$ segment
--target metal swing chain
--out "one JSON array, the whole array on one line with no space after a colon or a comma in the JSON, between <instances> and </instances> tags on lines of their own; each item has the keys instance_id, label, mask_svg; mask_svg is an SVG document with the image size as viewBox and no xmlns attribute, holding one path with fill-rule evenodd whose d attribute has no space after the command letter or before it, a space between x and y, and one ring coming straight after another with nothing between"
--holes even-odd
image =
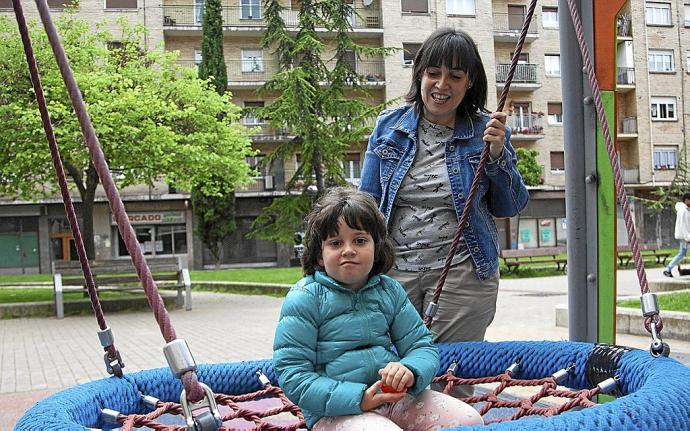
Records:
<instances>
[{"instance_id":1,"label":"metal swing chain","mask_svg":"<svg viewBox=\"0 0 690 431\"><path fill-rule=\"evenodd\" d=\"M641 304L644 317L644 327L652 336L652 341L649 352L654 356L668 356L670 349L667 343L663 342L660 334L663 328L663 322L659 314L658 304L654 293L650 293L643 260L641 256L635 227L633 223L630 208L613 142L601 96L601 91L597 81L594 68L589 50L585 41L580 16L575 4L575 0L567 0L579 46L582 54L582 58L602 130L606 143L607 151L615 179L615 187L619 202L623 207L623 212L626 229L636 267L641 293Z\"/></svg>"},{"instance_id":2,"label":"metal swing chain","mask_svg":"<svg viewBox=\"0 0 690 431\"><path fill-rule=\"evenodd\" d=\"M217 429L222 423L212 391L206 386L199 382L196 373L196 363L186 342L177 338L175 331L139 244L111 175L107 162L86 109L84 101L73 74L59 36L51 18L46 0L36 0L37 8L73 107L77 117L85 143L90 153L92 162L97 172L104 189L119 230L145 292L150 306L164 338L167 343L164 349L164 354L173 374L180 379L184 387L180 397L182 404L188 404L186 417L188 429L201 430ZM204 413L194 416L193 413L203 409Z\"/></svg>"},{"instance_id":3,"label":"metal swing chain","mask_svg":"<svg viewBox=\"0 0 690 431\"><path fill-rule=\"evenodd\" d=\"M445 281L449 272L453 257L457 250L463 229L469 225L468 221L471 207L474 203L474 199L484 172L487 161L488 163L490 146L487 142L482 151L479 163L475 174L454 236L433 296L425 311L424 322L427 327L431 327L435 313L438 309L438 305ZM510 66L498 104L497 111L503 111L513 77L517 68L518 62L536 6L537 0L531 0L527 11L525 17L511 62Z\"/></svg>"},{"instance_id":4,"label":"metal swing chain","mask_svg":"<svg viewBox=\"0 0 690 431\"><path fill-rule=\"evenodd\" d=\"M49 146L52 160L57 176L69 224L73 234L75 243L91 304L100 329L98 335L105 352L104 360L107 372L122 378L124 365L120 353L114 346L114 338L111 330L106 323L97 292L94 278L88 260L84 244L73 203L70 195L64 170L49 114L40 76L22 6L19 0L12 0L14 10L23 46L29 69L31 79L39 109L44 130Z\"/></svg>"}]
</instances>

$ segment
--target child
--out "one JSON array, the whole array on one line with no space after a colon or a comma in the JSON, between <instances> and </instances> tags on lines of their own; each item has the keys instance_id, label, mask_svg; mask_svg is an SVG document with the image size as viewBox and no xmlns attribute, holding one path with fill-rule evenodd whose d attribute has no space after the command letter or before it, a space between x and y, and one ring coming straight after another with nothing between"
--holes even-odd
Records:
<instances>
[{"instance_id":1,"label":"child","mask_svg":"<svg viewBox=\"0 0 690 431\"><path fill-rule=\"evenodd\" d=\"M386 223L375 202L368 194L345 188L335 188L322 197L307 218L302 264L305 275L289 292L283 304L275 336L273 362L278 381L288 398L302 409L308 427L316 431L339 430L429 430L483 422L476 410L458 399L427 389L439 366L439 355L430 334L399 283L382 274L389 270L394 260L393 249L387 237Z\"/></svg>"}]
</instances>

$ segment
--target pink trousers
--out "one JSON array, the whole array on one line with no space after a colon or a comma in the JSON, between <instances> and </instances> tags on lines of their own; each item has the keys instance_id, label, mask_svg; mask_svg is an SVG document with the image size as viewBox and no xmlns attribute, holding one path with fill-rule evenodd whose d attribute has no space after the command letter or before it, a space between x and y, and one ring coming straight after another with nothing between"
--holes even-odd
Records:
<instances>
[{"instance_id":1,"label":"pink trousers","mask_svg":"<svg viewBox=\"0 0 690 431\"><path fill-rule=\"evenodd\" d=\"M357 415L330 417L325 417L316 422L312 431L401 431L428 431L465 425L483 425L483 420L476 410L467 404L453 397L431 390L426 390L415 397L409 395L397 402L382 406L377 409Z\"/></svg>"}]
</instances>

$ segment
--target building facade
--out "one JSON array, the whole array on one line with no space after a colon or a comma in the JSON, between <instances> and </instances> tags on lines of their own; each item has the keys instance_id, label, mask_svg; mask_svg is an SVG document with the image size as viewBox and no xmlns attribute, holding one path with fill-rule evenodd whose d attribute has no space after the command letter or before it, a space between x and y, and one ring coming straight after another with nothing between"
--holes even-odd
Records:
<instances>
[{"instance_id":1,"label":"building facade","mask_svg":"<svg viewBox=\"0 0 690 431\"><path fill-rule=\"evenodd\" d=\"M679 161L686 156L687 113L690 108L690 3L680 0L630 1L620 12L617 24L617 75L616 101L618 109L616 145L629 195L647 197L658 187L668 184L675 178ZM488 109L496 108L528 4L526 0L350 0L356 12L351 18L353 39L366 46L400 48L385 58L350 59L374 104L402 97L408 89L415 52L426 37L439 27L448 26L466 30L478 44L489 82ZM543 167L542 184L530 188L530 203L518 218L497 220L502 246L510 248L565 245L566 229L564 196L565 176L560 69L559 28L559 9L557 0L539 1L522 51L505 108L512 131L512 145L538 151L538 161ZM0 272L48 272L51 260L76 258L60 201L48 200L32 203L0 200ZM147 47L179 52L179 63L194 68L200 61L204 0L163 0L162 4L143 0L81 0L77 12L92 22L106 21L115 30L115 19L122 16L148 28ZM123 189L123 199L145 253L152 255L186 255L190 267L199 268L214 264L195 234L189 195L161 187ZM260 48L265 25L261 0L227 0L222 3L228 83L233 102L242 108L268 105L276 95L259 97L256 91L278 68L274 51ZM298 166L299 156L263 168L253 184L237 191L237 231L224 243L221 264L289 264L293 246L246 238L246 233L263 207L285 193L285 184ZM97 258L126 258L105 199L98 201L95 231ZM636 223L644 241L672 245L673 213L661 217L648 211L639 201L633 201ZM241 121L258 132L252 138L259 155L246 159L253 167L283 139L291 139L289 131L273 129L261 119L248 114ZM343 160L350 183L358 184L366 142L360 142L344 154ZM297 26L299 0L284 0L284 20L289 25ZM12 17L11 0L0 0L0 11ZM48 0L55 13L60 13L62 0ZM335 43L323 28L318 32L330 47ZM620 221L619 243L628 242ZM35 5L26 2L27 13L35 15Z\"/></svg>"}]
</instances>

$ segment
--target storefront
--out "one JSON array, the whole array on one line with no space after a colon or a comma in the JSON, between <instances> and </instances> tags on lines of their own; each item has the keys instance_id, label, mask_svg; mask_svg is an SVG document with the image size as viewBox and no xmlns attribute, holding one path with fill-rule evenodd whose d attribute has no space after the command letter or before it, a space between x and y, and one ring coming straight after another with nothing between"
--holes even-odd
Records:
<instances>
[{"instance_id":1,"label":"storefront","mask_svg":"<svg viewBox=\"0 0 690 431\"><path fill-rule=\"evenodd\" d=\"M5 207L0 215L0 271L4 273L27 274L40 272L40 261L41 257L39 239L39 221L41 214L41 207L37 205L23 205L12 207Z\"/></svg>"},{"instance_id":2,"label":"storefront","mask_svg":"<svg viewBox=\"0 0 690 431\"><path fill-rule=\"evenodd\" d=\"M176 256L188 254L189 247L188 242L189 236L187 230L187 213L183 210L174 211L146 211L128 212L129 221L132 225L141 248L145 256ZM124 257L129 256L122 238L119 232L114 219L111 214L111 237L118 239L113 242L112 257Z\"/></svg>"}]
</instances>

